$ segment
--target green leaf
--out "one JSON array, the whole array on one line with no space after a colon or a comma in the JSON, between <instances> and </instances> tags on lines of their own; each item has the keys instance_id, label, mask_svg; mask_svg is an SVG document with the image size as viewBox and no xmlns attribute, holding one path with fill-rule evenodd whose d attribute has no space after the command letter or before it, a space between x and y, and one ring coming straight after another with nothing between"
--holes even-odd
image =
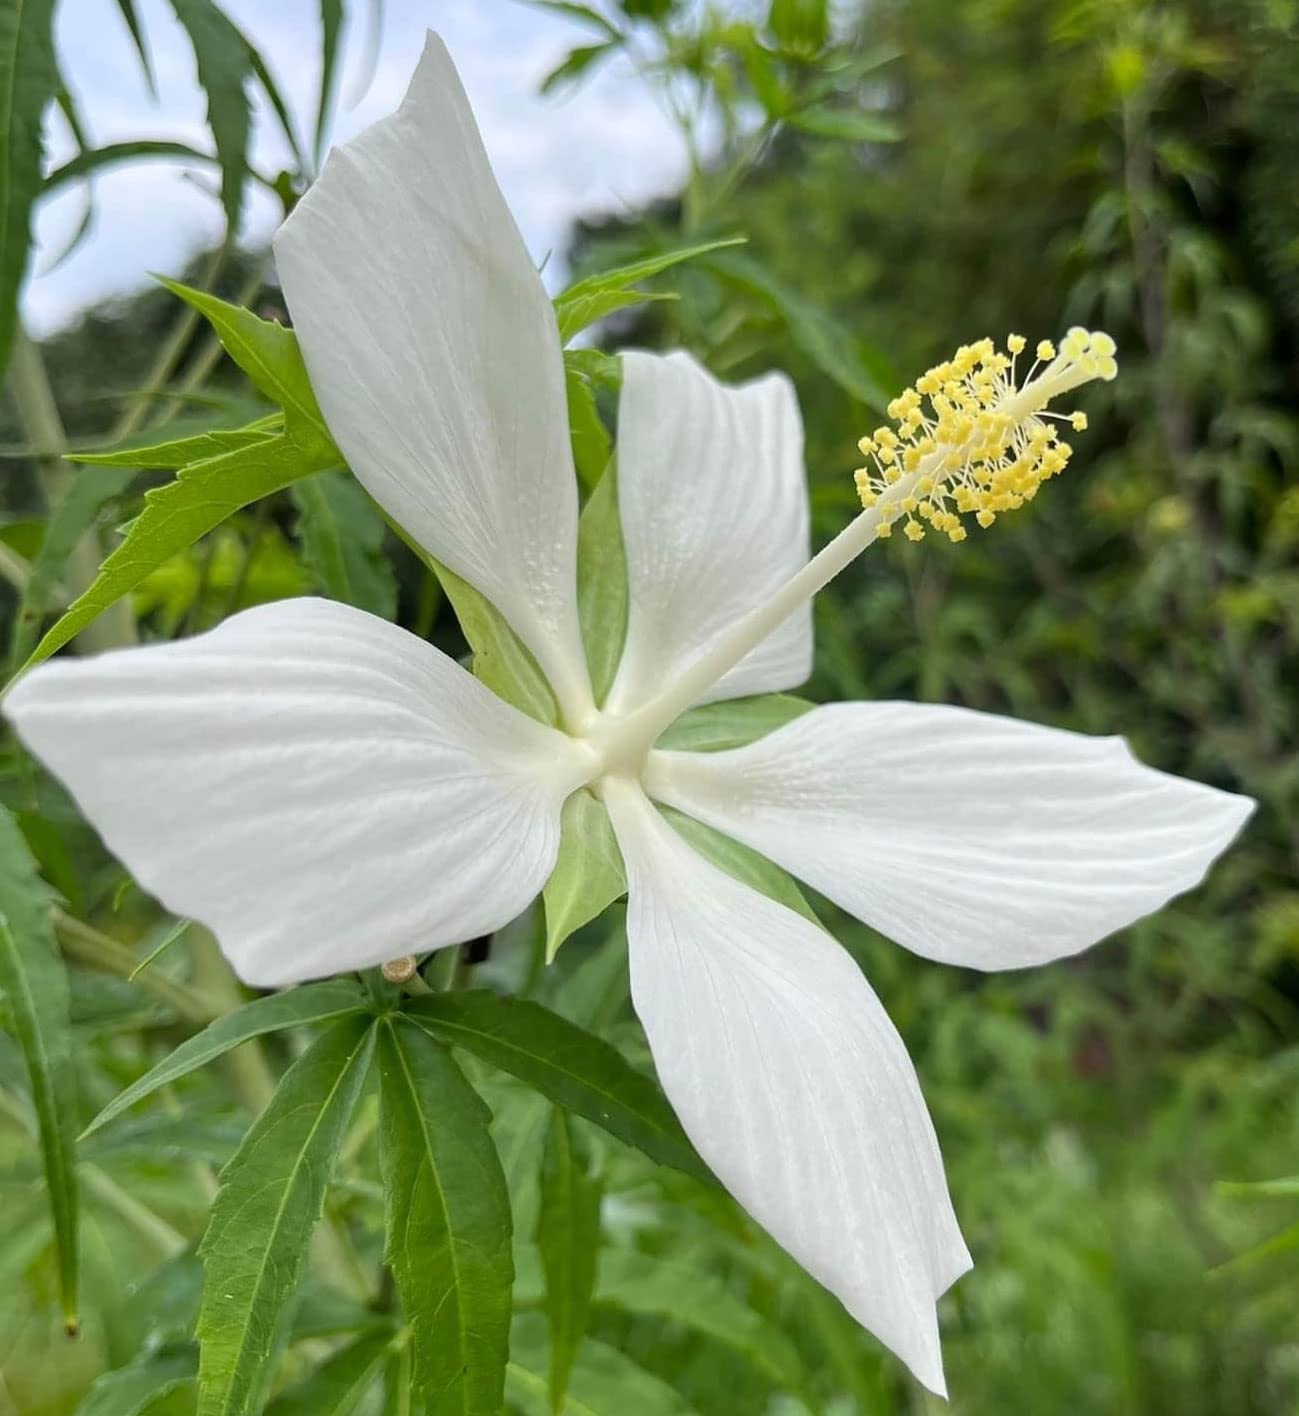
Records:
<instances>
[{"instance_id":1,"label":"green leaf","mask_svg":"<svg viewBox=\"0 0 1299 1416\"><path fill-rule=\"evenodd\" d=\"M189 547L239 509L288 486L306 476L337 464L332 447L319 442L306 449L283 433L183 467L171 483L146 493L142 512L131 525L125 539L104 562L95 580L45 635L23 667L28 668L44 660L175 554Z\"/></svg>"},{"instance_id":2,"label":"green leaf","mask_svg":"<svg viewBox=\"0 0 1299 1416\"><path fill-rule=\"evenodd\" d=\"M599 1341L587 1341L574 1366L570 1389L560 1416L658 1416L692 1416L692 1409L676 1391L616 1350ZM524 1314L515 1320L511 1334L511 1359L507 1379L507 1396L525 1416L550 1416L547 1348L544 1324L539 1314Z\"/></svg>"},{"instance_id":3,"label":"green leaf","mask_svg":"<svg viewBox=\"0 0 1299 1416\"><path fill-rule=\"evenodd\" d=\"M589 382L594 391L601 391L616 395L620 392L622 381L622 362L620 356L607 353L601 350L590 348L569 348L562 351L566 371L571 370L579 374Z\"/></svg>"},{"instance_id":4,"label":"green leaf","mask_svg":"<svg viewBox=\"0 0 1299 1416\"><path fill-rule=\"evenodd\" d=\"M118 7L136 50L150 95L156 100L157 96L157 86L150 56L144 34L134 4L134 0L117 0Z\"/></svg>"},{"instance_id":5,"label":"green leaf","mask_svg":"<svg viewBox=\"0 0 1299 1416\"><path fill-rule=\"evenodd\" d=\"M344 460L334 447L314 394L295 332L274 321L262 319L249 310L161 276L160 283L207 318L227 353L261 393L284 409L287 433L309 445L318 438L329 444L331 451L321 465L342 466Z\"/></svg>"},{"instance_id":6,"label":"green leaf","mask_svg":"<svg viewBox=\"0 0 1299 1416\"><path fill-rule=\"evenodd\" d=\"M394 1350L395 1335L389 1331L381 1331L363 1337L335 1352L310 1374L282 1392L266 1407L265 1416L351 1416L374 1385Z\"/></svg>"},{"instance_id":7,"label":"green leaf","mask_svg":"<svg viewBox=\"0 0 1299 1416\"><path fill-rule=\"evenodd\" d=\"M247 158L251 137L251 107L245 87L253 72L248 41L212 0L170 0L174 13L190 39L195 58L198 82L207 99L207 118L222 173L221 197L231 238L237 233L243 204L243 190L248 173Z\"/></svg>"},{"instance_id":8,"label":"green leaf","mask_svg":"<svg viewBox=\"0 0 1299 1416\"><path fill-rule=\"evenodd\" d=\"M39 552L32 562L30 577L23 589L12 625L9 653L8 673L11 677L23 663L35 643L55 587L80 537L94 522L102 507L127 490L134 477L134 472L114 469L92 474L83 474L70 479L65 493L51 514Z\"/></svg>"},{"instance_id":9,"label":"green leaf","mask_svg":"<svg viewBox=\"0 0 1299 1416\"><path fill-rule=\"evenodd\" d=\"M69 454L67 460L80 464L138 470L177 470L193 462L204 460L261 442L269 435L282 433L284 426L283 414L276 413L241 428L207 430L202 433L157 444L149 444L138 437L101 451Z\"/></svg>"},{"instance_id":10,"label":"green leaf","mask_svg":"<svg viewBox=\"0 0 1299 1416\"><path fill-rule=\"evenodd\" d=\"M83 1138L89 1137L139 1101L218 1058L245 1041L280 1030L335 1019L366 1010L366 996L358 984L340 978L303 985L287 991L258 998L219 1018L189 1039L105 1106L83 1132Z\"/></svg>"},{"instance_id":11,"label":"green leaf","mask_svg":"<svg viewBox=\"0 0 1299 1416\"><path fill-rule=\"evenodd\" d=\"M134 162L144 158L182 159L207 166L215 161L211 155L188 144L167 140L146 140L115 142L95 148L85 148L48 174L42 188L42 195L47 195L101 170L123 162Z\"/></svg>"},{"instance_id":12,"label":"green leaf","mask_svg":"<svg viewBox=\"0 0 1299 1416\"><path fill-rule=\"evenodd\" d=\"M659 804L659 810L683 838L706 859L734 878L802 915L820 928L820 921L795 882L788 874L759 853L678 810Z\"/></svg>"},{"instance_id":13,"label":"green leaf","mask_svg":"<svg viewBox=\"0 0 1299 1416\"><path fill-rule=\"evenodd\" d=\"M620 850L604 805L584 787L571 794L564 804L561 817L561 838L556 864L543 889L546 930L546 959L551 962L567 937L600 914L626 891L626 875Z\"/></svg>"},{"instance_id":14,"label":"green leaf","mask_svg":"<svg viewBox=\"0 0 1299 1416\"><path fill-rule=\"evenodd\" d=\"M373 1024L367 1018L339 1021L286 1071L269 1105L249 1131L242 1146L221 1175L221 1183L199 1251L205 1263L204 1293L197 1329L201 1345L199 1416L243 1416L252 1409L281 1329L286 1303L296 1286L312 1231L322 1212L327 1185L367 1071L373 1047Z\"/></svg>"},{"instance_id":15,"label":"green leaf","mask_svg":"<svg viewBox=\"0 0 1299 1416\"><path fill-rule=\"evenodd\" d=\"M194 1384L197 1374L197 1354L192 1348L144 1354L128 1365L100 1375L76 1410L76 1416L140 1416L166 1395Z\"/></svg>"},{"instance_id":16,"label":"green leaf","mask_svg":"<svg viewBox=\"0 0 1299 1416\"><path fill-rule=\"evenodd\" d=\"M386 521L360 484L345 471L332 471L295 484L290 491L301 517L297 529L303 545L303 560L319 587L334 599L357 606L389 621L396 615L397 587L391 564L383 549Z\"/></svg>"},{"instance_id":17,"label":"green leaf","mask_svg":"<svg viewBox=\"0 0 1299 1416\"><path fill-rule=\"evenodd\" d=\"M656 1160L711 1183L711 1175L694 1150L657 1084L631 1066L611 1044L538 1004L479 990L421 997L407 1003L407 1015L447 1043L459 1046L526 1083L559 1105L582 1116Z\"/></svg>"},{"instance_id":18,"label":"green leaf","mask_svg":"<svg viewBox=\"0 0 1299 1416\"><path fill-rule=\"evenodd\" d=\"M690 710L672 724L659 739L655 746L664 749L699 751L718 751L743 746L802 716L817 705L796 696L784 694L766 694L705 704Z\"/></svg>"},{"instance_id":19,"label":"green leaf","mask_svg":"<svg viewBox=\"0 0 1299 1416\"><path fill-rule=\"evenodd\" d=\"M782 320L792 340L815 365L850 395L882 414L899 383L884 356L837 322L831 315L774 277L762 265L736 252L710 257L706 266L734 287L757 297Z\"/></svg>"},{"instance_id":20,"label":"green leaf","mask_svg":"<svg viewBox=\"0 0 1299 1416\"><path fill-rule=\"evenodd\" d=\"M775 1385L797 1392L805 1381L797 1350L781 1331L737 1298L715 1273L654 1255L610 1247L601 1254L596 1300L600 1305L617 1307L626 1313L664 1318L683 1325L734 1350Z\"/></svg>"},{"instance_id":21,"label":"green leaf","mask_svg":"<svg viewBox=\"0 0 1299 1416\"><path fill-rule=\"evenodd\" d=\"M343 0L320 0L321 46L321 72L317 104L313 150L316 165L319 166L325 152L327 124L338 75L339 36L343 20Z\"/></svg>"},{"instance_id":22,"label":"green leaf","mask_svg":"<svg viewBox=\"0 0 1299 1416\"><path fill-rule=\"evenodd\" d=\"M55 92L57 81L52 32L54 0L0 0L0 376L7 367L17 320L18 293L26 271L31 239L31 211L42 184L42 124L44 111Z\"/></svg>"},{"instance_id":23,"label":"green leaf","mask_svg":"<svg viewBox=\"0 0 1299 1416\"><path fill-rule=\"evenodd\" d=\"M592 1175L565 1112L553 1110L542 1165L541 1198L536 1240L545 1277L544 1309L548 1321L550 1341L549 1377L552 1411L559 1412L563 1406L575 1357L586 1335L596 1275L602 1186Z\"/></svg>"},{"instance_id":24,"label":"green leaf","mask_svg":"<svg viewBox=\"0 0 1299 1416\"><path fill-rule=\"evenodd\" d=\"M534 8L543 9L591 26L601 31L610 39L620 39L620 32L602 15L589 5L566 0L525 0Z\"/></svg>"},{"instance_id":25,"label":"green leaf","mask_svg":"<svg viewBox=\"0 0 1299 1416\"><path fill-rule=\"evenodd\" d=\"M588 490L597 486L610 462L611 440L598 411L593 384L590 378L576 366L566 363L565 368L567 404L574 464L581 485Z\"/></svg>"},{"instance_id":26,"label":"green leaf","mask_svg":"<svg viewBox=\"0 0 1299 1416\"><path fill-rule=\"evenodd\" d=\"M657 297L634 289L639 283L676 265L725 248L744 244L745 237L733 237L709 242L658 254L613 270L589 276L574 283L559 295L554 302L562 341L566 343L577 333L616 310Z\"/></svg>"},{"instance_id":27,"label":"green leaf","mask_svg":"<svg viewBox=\"0 0 1299 1416\"><path fill-rule=\"evenodd\" d=\"M434 571L453 608L473 655L473 671L476 677L500 697L539 721L554 727L559 721L559 709L552 690L535 659L492 603L471 585L445 566L425 554L424 558Z\"/></svg>"},{"instance_id":28,"label":"green leaf","mask_svg":"<svg viewBox=\"0 0 1299 1416\"><path fill-rule=\"evenodd\" d=\"M386 1252L411 1330L414 1387L440 1416L500 1416L507 1355L513 1274L509 1196L489 1128L490 1112L443 1047L425 1032L398 1016L380 1024L379 1054L381 1101L380 1157L387 1205Z\"/></svg>"},{"instance_id":29,"label":"green leaf","mask_svg":"<svg viewBox=\"0 0 1299 1416\"><path fill-rule=\"evenodd\" d=\"M610 462L604 476L584 507L579 520L577 568L579 622L596 704L602 705L615 678L625 642L629 599L625 550L619 512L615 463Z\"/></svg>"},{"instance_id":30,"label":"green leaf","mask_svg":"<svg viewBox=\"0 0 1299 1416\"><path fill-rule=\"evenodd\" d=\"M616 41L604 41L595 45L577 47L570 51L563 61L549 72L541 82L539 91L543 96L567 83L575 81L600 59L613 53L619 47Z\"/></svg>"},{"instance_id":31,"label":"green leaf","mask_svg":"<svg viewBox=\"0 0 1299 1416\"><path fill-rule=\"evenodd\" d=\"M788 114L786 121L798 130L823 138L860 143L892 143L900 141L902 134L896 122L882 114L862 110L817 105Z\"/></svg>"},{"instance_id":32,"label":"green leaf","mask_svg":"<svg viewBox=\"0 0 1299 1416\"><path fill-rule=\"evenodd\" d=\"M58 1248L60 1289L65 1325L74 1333L78 1324L78 1199L75 1169L75 1087L69 1018L67 975L55 941L51 919L52 893L37 873L37 866L17 825L8 810L0 806L0 986L6 998L14 1032L24 1058L38 1125L48 1200Z\"/></svg>"},{"instance_id":33,"label":"green leaf","mask_svg":"<svg viewBox=\"0 0 1299 1416\"><path fill-rule=\"evenodd\" d=\"M828 0L771 0L768 13L767 25L773 35L784 48L802 53L815 53L824 46L829 36Z\"/></svg>"}]
</instances>

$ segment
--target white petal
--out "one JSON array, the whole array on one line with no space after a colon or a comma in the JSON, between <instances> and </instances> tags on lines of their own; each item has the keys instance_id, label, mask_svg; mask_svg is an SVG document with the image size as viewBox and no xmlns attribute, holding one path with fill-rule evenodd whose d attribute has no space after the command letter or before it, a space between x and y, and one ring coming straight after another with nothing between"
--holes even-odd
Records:
<instances>
[{"instance_id":1,"label":"white petal","mask_svg":"<svg viewBox=\"0 0 1299 1416\"><path fill-rule=\"evenodd\" d=\"M952 1210L934 1132L903 1042L850 956L809 921L724 874L691 850L634 787L610 783L605 795L630 875L628 926L633 1001L650 1043L659 1077L687 1133L707 1163L751 1215L934 1391L944 1390L935 1299L971 1265Z\"/></svg>"},{"instance_id":2,"label":"white petal","mask_svg":"<svg viewBox=\"0 0 1299 1416\"><path fill-rule=\"evenodd\" d=\"M170 910L210 926L240 976L253 985L274 986L366 966L486 933L516 915L544 884L558 852L560 806L582 772L573 743L500 701L443 653L393 625L345 605L319 600L291 600L246 611L199 638L40 666L15 685L3 707L25 743L65 783L107 844Z\"/></svg>"},{"instance_id":3,"label":"white petal","mask_svg":"<svg viewBox=\"0 0 1299 1416\"><path fill-rule=\"evenodd\" d=\"M1094 738L955 707L882 702L822 706L745 748L712 754L655 753L646 778L650 793L752 846L876 929L927 958L987 970L1033 965L1078 952L1196 885L1253 809L1249 799L1150 769L1136 761L1121 738Z\"/></svg>"},{"instance_id":4,"label":"white petal","mask_svg":"<svg viewBox=\"0 0 1299 1416\"><path fill-rule=\"evenodd\" d=\"M809 522L801 421L795 391L786 377L775 373L739 386L722 385L684 352L665 356L633 351L624 355L618 427L618 488L631 599L625 651L607 706L621 713L632 709L690 664L731 624L766 601L809 557ZM791 688L808 678L812 661L811 604L804 605L710 690L704 701Z\"/></svg>"},{"instance_id":5,"label":"white petal","mask_svg":"<svg viewBox=\"0 0 1299 1416\"><path fill-rule=\"evenodd\" d=\"M369 492L420 544L490 598L537 656L562 694L570 678L579 693L587 681L575 610L576 488L570 449L560 342L552 307L492 174L466 95L442 41L432 34L399 111L331 154L322 173L275 238L276 262L316 394L337 443Z\"/></svg>"}]
</instances>

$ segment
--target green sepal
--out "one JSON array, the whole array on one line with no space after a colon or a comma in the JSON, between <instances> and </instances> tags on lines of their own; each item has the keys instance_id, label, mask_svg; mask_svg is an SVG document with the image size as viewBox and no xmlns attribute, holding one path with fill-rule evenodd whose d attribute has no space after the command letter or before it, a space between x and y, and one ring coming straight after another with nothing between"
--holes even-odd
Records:
<instances>
[{"instance_id":1,"label":"green sepal","mask_svg":"<svg viewBox=\"0 0 1299 1416\"><path fill-rule=\"evenodd\" d=\"M549 726L558 726L559 708L552 689L534 657L492 603L470 583L421 550L421 556L434 572L456 615L473 655L472 669L475 676L501 698L529 716Z\"/></svg>"},{"instance_id":2,"label":"green sepal","mask_svg":"<svg viewBox=\"0 0 1299 1416\"><path fill-rule=\"evenodd\" d=\"M822 924L792 877L768 859L752 849L676 809L659 803L658 809L683 839L704 858L735 879L795 911L820 928Z\"/></svg>"},{"instance_id":3,"label":"green sepal","mask_svg":"<svg viewBox=\"0 0 1299 1416\"><path fill-rule=\"evenodd\" d=\"M621 853L604 804L584 787L569 795L561 815L561 840L555 866L543 889L546 930L546 959L549 964L568 937L595 918L626 892L626 876Z\"/></svg>"},{"instance_id":4,"label":"green sepal","mask_svg":"<svg viewBox=\"0 0 1299 1416\"><path fill-rule=\"evenodd\" d=\"M577 591L579 623L596 704L602 705L615 678L624 647L628 620L629 598L625 549L618 506L616 463L611 461L583 510L579 519L577 560Z\"/></svg>"},{"instance_id":5,"label":"green sepal","mask_svg":"<svg viewBox=\"0 0 1299 1416\"><path fill-rule=\"evenodd\" d=\"M657 748L687 751L712 752L744 746L802 716L817 705L791 694L767 694L709 703L688 710L663 733L656 744Z\"/></svg>"}]
</instances>

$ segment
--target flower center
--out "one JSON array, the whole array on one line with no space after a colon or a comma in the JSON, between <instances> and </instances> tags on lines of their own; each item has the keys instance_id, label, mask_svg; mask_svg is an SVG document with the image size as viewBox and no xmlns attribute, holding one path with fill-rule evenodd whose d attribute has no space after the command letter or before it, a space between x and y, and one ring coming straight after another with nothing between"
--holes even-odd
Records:
<instances>
[{"instance_id":1,"label":"flower center","mask_svg":"<svg viewBox=\"0 0 1299 1416\"><path fill-rule=\"evenodd\" d=\"M661 730L655 731L651 723L640 714L616 715L596 710L570 733L574 740L586 748L590 754L588 782L598 791L601 780L610 776L639 778L647 756Z\"/></svg>"}]
</instances>

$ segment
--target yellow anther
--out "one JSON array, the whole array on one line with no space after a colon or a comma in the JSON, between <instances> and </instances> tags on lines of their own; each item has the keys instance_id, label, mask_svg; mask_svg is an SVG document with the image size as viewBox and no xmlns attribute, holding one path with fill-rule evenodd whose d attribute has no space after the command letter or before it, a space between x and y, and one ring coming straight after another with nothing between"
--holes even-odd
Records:
<instances>
[{"instance_id":1,"label":"yellow anther","mask_svg":"<svg viewBox=\"0 0 1299 1416\"><path fill-rule=\"evenodd\" d=\"M961 516L970 514L981 528L993 525L999 513L1018 508L1035 497L1042 483L1065 469L1072 449L1058 437L1057 427L1041 416L1050 402L1092 378L1112 379L1117 370L1112 339L1075 326L1062 338L1058 356L1055 344L1045 339L1036 346L1035 378L1021 388L1015 384L1011 358L986 339L959 348L951 360L934 366L888 404L895 427L883 426L858 444L868 463L853 474L863 508L877 513L876 535L889 537L893 523L904 517L904 534L913 542L924 538L926 524L958 543L967 537ZM1085 413L1056 415L1076 432L1087 429ZM1007 338L1006 348L1016 356L1028 346L1018 333Z\"/></svg>"}]
</instances>

